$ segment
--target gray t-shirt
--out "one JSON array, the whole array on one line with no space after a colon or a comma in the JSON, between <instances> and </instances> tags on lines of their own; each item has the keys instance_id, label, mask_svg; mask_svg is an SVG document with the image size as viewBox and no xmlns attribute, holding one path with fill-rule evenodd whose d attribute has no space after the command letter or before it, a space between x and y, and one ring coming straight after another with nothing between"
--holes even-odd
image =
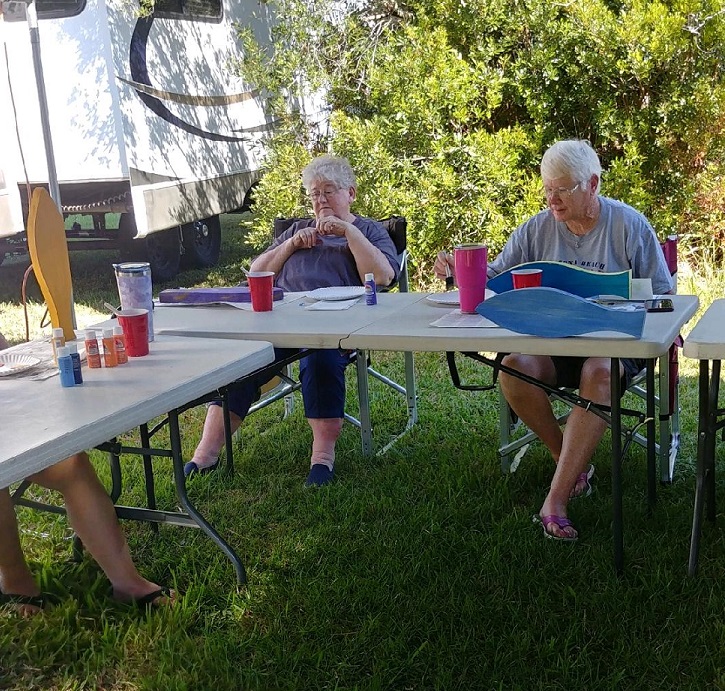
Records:
<instances>
[{"instance_id":1,"label":"gray t-shirt","mask_svg":"<svg viewBox=\"0 0 725 691\"><path fill-rule=\"evenodd\" d=\"M275 279L275 284L287 292L302 291L310 291L321 287L340 286L361 286L362 282L359 275L354 257L345 238L336 236L321 236L322 243L308 249L299 249L289 257ZM356 216L353 223L373 245L383 252L389 262L397 280L400 270L395 246L388 232L377 220ZM315 219L306 219L295 223L275 240L265 252L280 245L292 236L297 231L315 224Z\"/></svg>"},{"instance_id":2,"label":"gray t-shirt","mask_svg":"<svg viewBox=\"0 0 725 691\"><path fill-rule=\"evenodd\" d=\"M488 266L488 277L495 276L519 264L535 261L559 261L590 270L609 273L632 269L632 278L651 278L654 294L663 294L672 291L673 285L659 242L651 225L643 215L623 202L599 196L601 211L596 226L586 235L579 237L570 232L564 222L557 222L549 209L544 210L522 224L513 232L501 253Z\"/></svg>"}]
</instances>

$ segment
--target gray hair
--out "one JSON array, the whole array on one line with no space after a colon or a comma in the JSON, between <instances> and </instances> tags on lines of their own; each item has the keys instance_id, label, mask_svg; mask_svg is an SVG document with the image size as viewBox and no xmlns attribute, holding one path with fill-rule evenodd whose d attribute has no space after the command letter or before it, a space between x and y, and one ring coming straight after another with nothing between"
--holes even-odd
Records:
<instances>
[{"instance_id":1,"label":"gray hair","mask_svg":"<svg viewBox=\"0 0 725 691\"><path fill-rule=\"evenodd\" d=\"M592 175L597 175L598 180L596 192L599 193L602 171L601 164L598 156L588 141L571 139L558 141L546 150L542 158L540 166L542 179L551 179L563 177L570 177L578 183L589 181Z\"/></svg>"},{"instance_id":2,"label":"gray hair","mask_svg":"<svg viewBox=\"0 0 725 691\"><path fill-rule=\"evenodd\" d=\"M309 191L315 182L329 182L335 184L339 189L356 188L356 181L355 174L349 162L346 158L325 154L314 159L302 170L302 182L306 190Z\"/></svg>"}]
</instances>

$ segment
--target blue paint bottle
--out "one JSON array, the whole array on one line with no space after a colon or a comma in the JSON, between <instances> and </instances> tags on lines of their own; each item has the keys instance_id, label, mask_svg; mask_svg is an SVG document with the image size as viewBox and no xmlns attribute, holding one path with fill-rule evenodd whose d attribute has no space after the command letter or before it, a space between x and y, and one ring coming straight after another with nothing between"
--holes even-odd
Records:
<instances>
[{"instance_id":1,"label":"blue paint bottle","mask_svg":"<svg viewBox=\"0 0 725 691\"><path fill-rule=\"evenodd\" d=\"M367 305L376 305L377 303L376 286L373 273L365 273L365 300Z\"/></svg>"},{"instance_id":2,"label":"blue paint bottle","mask_svg":"<svg viewBox=\"0 0 725 691\"><path fill-rule=\"evenodd\" d=\"M81 360L78 352L77 343L71 341L66 344L66 346L69 350L70 355L73 367L74 383L78 385L83 383L83 380L81 368Z\"/></svg>"},{"instance_id":3,"label":"blue paint bottle","mask_svg":"<svg viewBox=\"0 0 725 691\"><path fill-rule=\"evenodd\" d=\"M73 365L69 350L67 346L58 347L56 353L61 385L63 387L73 387L75 384L75 379L73 373Z\"/></svg>"}]
</instances>

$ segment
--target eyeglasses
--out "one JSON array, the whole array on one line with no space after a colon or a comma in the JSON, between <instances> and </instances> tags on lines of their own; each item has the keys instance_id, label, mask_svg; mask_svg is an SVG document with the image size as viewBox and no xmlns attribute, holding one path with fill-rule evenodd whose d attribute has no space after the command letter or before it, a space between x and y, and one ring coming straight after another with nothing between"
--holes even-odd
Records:
<instances>
[{"instance_id":1,"label":"eyeglasses","mask_svg":"<svg viewBox=\"0 0 725 691\"><path fill-rule=\"evenodd\" d=\"M546 198L548 200L556 196L562 200L566 200L572 196L576 190L582 186L581 182L571 188L566 188L562 187L551 189L544 187L542 188L542 192Z\"/></svg>"},{"instance_id":2,"label":"eyeglasses","mask_svg":"<svg viewBox=\"0 0 725 691\"><path fill-rule=\"evenodd\" d=\"M323 197L323 195L325 199L328 199L335 194L341 189L337 187L326 187L321 190L313 190L308 193L310 198L315 201L316 201Z\"/></svg>"}]
</instances>

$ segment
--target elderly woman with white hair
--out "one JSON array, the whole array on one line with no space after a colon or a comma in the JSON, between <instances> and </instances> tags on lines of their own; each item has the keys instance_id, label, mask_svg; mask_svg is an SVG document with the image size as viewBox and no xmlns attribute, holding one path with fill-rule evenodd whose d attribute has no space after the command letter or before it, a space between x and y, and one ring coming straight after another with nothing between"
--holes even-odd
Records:
<instances>
[{"instance_id":1,"label":"elderly woman with white hair","mask_svg":"<svg viewBox=\"0 0 725 691\"><path fill-rule=\"evenodd\" d=\"M330 286L363 286L366 272L374 274L376 285L387 286L397 280L400 268L395 247L387 231L379 222L353 214L350 208L356 197L356 182L354 172L346 159L325 154L313 160L302 172L302 181L312 203L314 218L297 222L275 240L270 247L252 262L251 271L274 271L276 285L287 291L307 291ZM336 441L341 431L344 417L345 381L343 376L350 356L337 350L310 351L299 363L305 413L313 435L310 469L306 484L310 486L326 485L333 479ZM219 453L224 443L223 412L216 401L208 409L202 437L192 459L185 467L185 474L204 473L217 467ZM229 405L232 429L238 428L256 398L263 381L253 380L229 393ZM276 349L278 360L294 351Z\"/></svg>"},{"instance_id":2,"label":"elderly woman with white hair","mask_svg":"<svg viewBox=\"0 0 725 691\"><path fill-rule=\"evenodd\" d=\"M631 269L634 278L651 278L654 293L661 294L672 292L672 281L654 230L645 217L627 204L600 195L601 165L597 155L588 142L581 140L564 140L554 144L544 154L540 167L547 208L525 222L513 232L501 253L489 264L488 274L490 278L521 263L549 260L607 273ZM546 537L572 542L579 536L566 514L570 498L590 495L594 468L589 462L606 428L606 423L594 414L576 406L563 429L559 428L546 391L501 371L500 381L503 392L512 409L549 449L556 466L550 489L537 517ZM502 359L505 365L552 386L576 387L584 398L606 405L610 402L610 359L558 357L509 354ZM622 359L618 375L623 378L623 391L631 378L644 367L643 361ZM437 277L446 277L446 265L454 269L451 255L440 253L433 267Z\"/></svg>"}]
</instances>

